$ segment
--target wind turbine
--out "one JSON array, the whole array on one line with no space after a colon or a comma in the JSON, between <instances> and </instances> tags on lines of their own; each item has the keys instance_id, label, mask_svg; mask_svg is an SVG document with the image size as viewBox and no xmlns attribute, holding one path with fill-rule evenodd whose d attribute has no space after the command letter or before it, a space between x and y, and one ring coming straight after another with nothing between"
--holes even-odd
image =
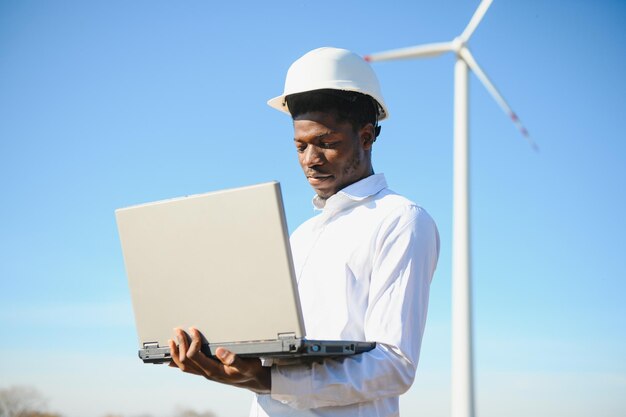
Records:
<instances>
[{"instance_id":1,"label":"wind turbine","mask_svg":"<svg viewBox=\"0 0 626 417\"><path fill-rule=\"evenodd\" d=\"M468 166L468 67L473 71L501 108L506 112L523 135L534 149L538 149L520 120L475 60L467 47L467 43L491 4L493 0L482 0L467 26L461 34L450 42L433 43L373 54L365 57L369 62L415 58L431 58L451 51L456 55L455 70L454 122L453 207L452 282L452 398L451 411L452 417L473 417L475 408L474 403L472 343L471 291L470 276L469 213Z\"/></svg>"}]
</instances>

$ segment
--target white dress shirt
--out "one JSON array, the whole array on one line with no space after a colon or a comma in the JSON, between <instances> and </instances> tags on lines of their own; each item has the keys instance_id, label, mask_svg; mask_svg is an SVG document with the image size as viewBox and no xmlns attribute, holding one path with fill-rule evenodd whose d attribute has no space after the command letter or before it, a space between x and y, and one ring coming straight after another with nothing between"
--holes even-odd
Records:
<instances>
[{"instance_id":1,"label":"white dress shirt","mask_svg":"<svg viewBox=\"0 0 626 417\"><path fill-rule=\"evenodd\" d=\"M256 395L251 408L250 417L318 416L355 417L399 416L399 395L408 390L414 380L427 313L430 283L436 267L439 251L439 237L435 223L425 210L387 188L384 176L378 173L345 188L326 200L314 198L314 204L321 213L302 224L291 236L291 244L307 338L312 339L375 341L378 345L372 351L349 357L289 366L274 365L271 372L272 386L271 395Z\"/></svg>"}]
</instances>

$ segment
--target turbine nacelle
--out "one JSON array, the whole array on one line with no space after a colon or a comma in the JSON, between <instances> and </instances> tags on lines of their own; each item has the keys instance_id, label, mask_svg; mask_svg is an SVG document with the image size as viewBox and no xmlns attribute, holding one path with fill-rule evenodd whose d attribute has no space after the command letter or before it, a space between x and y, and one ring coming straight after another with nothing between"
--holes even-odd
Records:
<instances>
[{"instance_id":1,"label":"turbine nacelle","mask_svg":"<svg viewBox=\"0 0 626 417\"><path fill-rule=\"evenodd\" d=\"M494 99L503 110L511 119L522 135L529 143L536 152L539 148L531 138L527 130L523 125L518 117L485 73L480 67L468 49L467 44L491 4L493 0L483 0L480 4L464 30L461 34L449 42L432 43L397 49L365 56L364 59L369 62L383 61L403 59L433 57L438 56L448 52L453 52L459 59L463 60L476 75Z\"/></svg>"},{"instance_id":2,"label":"turbine nacelle","mask_svg":"<svg viewBox=\"0 0 626 417\"><path fill-rule=\"evenodd\" d=\"M467 41L459 36L455 38L454 38L450 44L451 51L455 53L458 56L460 56L461 50L465 48L466 46Z\"/></svg>"}]
</instances>

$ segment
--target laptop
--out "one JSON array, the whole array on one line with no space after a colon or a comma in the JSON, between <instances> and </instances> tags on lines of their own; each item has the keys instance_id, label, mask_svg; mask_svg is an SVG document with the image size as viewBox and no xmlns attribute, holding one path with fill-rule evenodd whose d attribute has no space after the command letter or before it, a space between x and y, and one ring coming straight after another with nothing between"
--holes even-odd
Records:
<instances>
[{"instance_id":1,"label":"laptop","mask_svg":"<svg viewBox=\"0 0 626 417\"><path fill-rule=\"evenodd\" d=\"M213 357L218 347L223 347L243 357L264 357L282 359L351 355L369 351L375 347L375 342L329 340L307 340L301 311L279 182L261 184L160 201L119 209L115 212L134 312L139 344L139 357L146 363L165 363L171 360L168 342L173 336L173 328L197 327L203 335L202 352Z\"/></svg>"}]
</instances>

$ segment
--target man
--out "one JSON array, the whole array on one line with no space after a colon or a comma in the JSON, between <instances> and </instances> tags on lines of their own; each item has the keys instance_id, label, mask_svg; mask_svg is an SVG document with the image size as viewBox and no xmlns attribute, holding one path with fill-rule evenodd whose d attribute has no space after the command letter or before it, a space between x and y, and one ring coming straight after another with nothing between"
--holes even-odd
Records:
<instances>
[{"instance_id":1,"label":"man","mask_svg":"<svg viewBox=\"0 0 626 417\"><path fill-rule=\"evenodd\" d=\"M250 416L398 416L398 397L410 387L415 375L426 317L430 283L438 260L439 238L435 223L422 208L388 189L383 175L374 173L371 156L373 145L380 131L378 122L388 115L375 74L363 59L345 49L321 48L307 53L289 68L283 95L269 101L269 105L291 115L294 128L294 141L300 163L308 181L316 193L313 202L320 213L300 226L290 238L307 337L314 339L346 339L378 342L376 348L363 354L303 364L264 366L260 360L240 358L220 347L216 353L220 363L200 353L200 334L193 328L187 334L180 329L175 330L178 345L171 340L172 365L186 372L200 375L212 380L252 390L256 393Z\"/></svg>"}]
</instances>

